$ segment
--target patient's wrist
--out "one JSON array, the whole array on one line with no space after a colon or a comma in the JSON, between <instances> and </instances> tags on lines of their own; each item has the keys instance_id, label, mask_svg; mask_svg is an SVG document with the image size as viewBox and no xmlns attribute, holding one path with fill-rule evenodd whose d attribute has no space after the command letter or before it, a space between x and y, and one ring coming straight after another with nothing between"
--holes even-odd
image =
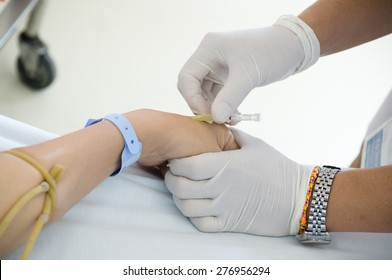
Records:
<instances>
[{"instance_id":1,"label":"patient's wrist","mask_svg":"<svg viewBox=\"0 0 392 280\"><path fill-rule=\"evenodd\" d=\"M229 129L223 125L202 123L194 120L191 117L187 116L164 112L147 109L141 109L123 114L132 124L139 139L143 146L142 152L138 162L143 165L150 166L155 166L171 159L192 156L208 152L214 152L237 149L238 147Z\"/></svg>"},{"instance_id":2,"label":"patient's wrist","mask_svg":"<svg viewBox=\"0 0 392 280\"><path fill-rule=\"evenodd\" d=\"M162 128L163 128L162 119L166 113L147 109L140 109L138 110L132 111L124 114L124 115L132 125L137 136L139 140L143 146L138 162L144 165L154 165L155 161L159 161L160 155L162 151L162 147L161 143L166 140L164 140L165 134L170 133L170 130L165 132Z\"/></svg>"},{"instance_id":3,"label":"patient's wrist","mask_svg":"<svg viewBox=\"0 0 392 280\"><path fill-rule=\"evenodd\" d=\"M118 114L110 114L103 118L97 119L88 119L86 126L90 126L99 122L107 120L115 126L120 133L123 141L123 148L121 153L120 162L120 167L113 172L111 176L113 176L117 174L127 167L134 163L139 159L142 149L142 145L138 138L134 129L131 123L127 118L122 115Z\"/></svg>"}]
</instances>

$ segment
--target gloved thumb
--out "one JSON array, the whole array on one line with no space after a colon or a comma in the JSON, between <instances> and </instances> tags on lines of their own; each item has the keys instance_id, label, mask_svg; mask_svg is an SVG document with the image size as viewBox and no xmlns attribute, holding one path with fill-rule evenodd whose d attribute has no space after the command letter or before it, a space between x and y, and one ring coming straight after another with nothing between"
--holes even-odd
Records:
<instances>
[{"instance_id":1,"label":"gloved thumb","mask_svg":"<svg viewBox=\"0 0 392 280\"><path fill-rule=\"evenodd\" d=\"M230 116L236 112L238 107L253 88L250 84L248 77L243 77L243 73L231 73L228 78L224 86L220 91L216 97L211 107L211 113L213 118L216 123L224 123L228 121Z\"/></svg>"},{"instance_id":2,"label":"gloved thumb","mask_svg":"<svg viewBox=\"0 0 392 280\"><path fill-rule=\"evenodd\" d=\"M193 59L189 59L188 61L180 72L178 78L177 88L183 96L186 101L191 109L193 113L206 113L210 112L210 107L203 95L203 92L201 86L201 82L208 73L210 71L206 67L199 62Z\"/></svg>"}]
</instances>

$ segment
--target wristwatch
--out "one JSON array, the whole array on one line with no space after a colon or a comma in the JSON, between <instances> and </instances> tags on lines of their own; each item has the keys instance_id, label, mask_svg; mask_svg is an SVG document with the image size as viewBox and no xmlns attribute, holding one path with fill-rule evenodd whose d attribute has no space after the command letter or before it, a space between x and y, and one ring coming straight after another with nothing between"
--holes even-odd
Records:
<instances>
[{"instance_id":1,"label":"wristwatch","mask_svg":"<svg viewBox=\"0 0 392 280\"><path fill-rule=\"evenodd\" d=\"M297 235L297 239L304 244L330 244L331 238L326 228L326 221L327 207L332 184L336 174L342 169L332 166L323 166L318 177L314 186L311 202L309 214L307 227L305 231L301 234Z\"/></svg>"}]
</instances>

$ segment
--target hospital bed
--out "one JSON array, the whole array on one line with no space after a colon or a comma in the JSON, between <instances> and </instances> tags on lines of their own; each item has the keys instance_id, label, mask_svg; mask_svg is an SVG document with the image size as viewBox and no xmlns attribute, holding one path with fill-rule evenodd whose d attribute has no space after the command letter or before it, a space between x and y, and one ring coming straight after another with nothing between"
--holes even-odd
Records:
<instances>
[{"instance_id":1,"label":"hospital bed","mask_svg":"<svg viewBox=\"0 0 392 280\"><path fill-rule=\"evenodd\" d=\"M176 208L162 178L157 172L134 165L115 177L109 177L58 221L44 228L31 254L30 259L117 259L142 259L146 260L167 259L245 259L378 259L392 259L392 234L382 233L332 233L332 244L325 246L305 246L298 243L295 237L267 237L236 233L204 233L197 230ZM28 145L51 139L56 135L0 115L0 150L10 149L19 146ZM19 259L23 248L19 248L6 259Z\"/></svg>"},{"instance_id":2,"label":"hospital bed","mask_svg":"<svg viewBox=\"0 0 392 280\"><path fill-rule=\"evenodd\" d=\"M42 0L0 0L0 50L5 46L8 41L17 30L26 17L29 16L28 22L24 30L19 37L20 55L17 60L17 68L20 79L26 85L34 89L40 89L46 87L52 83L55 77L55 67L53 61L49 55L47 46L38 38L38 33L46 1Z\"/></svg>"}]
</instances>

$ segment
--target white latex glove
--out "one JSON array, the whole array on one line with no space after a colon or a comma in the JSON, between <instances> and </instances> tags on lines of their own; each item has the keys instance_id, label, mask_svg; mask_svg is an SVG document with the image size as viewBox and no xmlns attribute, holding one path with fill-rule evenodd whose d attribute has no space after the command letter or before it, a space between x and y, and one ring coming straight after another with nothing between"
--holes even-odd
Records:
<instances>
[{"instance_id":1,"label":"white latex glove","mask_svg":"<svg viewBox=\"0 0 392 280\"><path fill-rule=\"evenodd\" d=\"M294 16L283 16L271 27L230 32L208 33L204 38L198 48L185 64L179 74L178 81L178 88L181 93L194 113L211 113L215 122L220 123L228 122L229 118L237 109L240 104L253 88L265 85L283 79L312 65L316 62L320 54L319 42L312 30L301 20Z\"/></svg>"},{"instance_id":2,"label":"white latex glove","mask_svg":"<svg viewBox=\"0 0 392 280\"><path fill-rule=\"evenodd\" d=\"M280 236L297 234L311 172L313 168L300 165L286 157L263 141L238 130L232 129L235 138L241 149L237 150L215 153L208 153L183 159L171 160L169 164L170 169L165 176L165 181L168 188L173 195L174 202L180 211L201 231L212 232L224 231L249 233L259 235Z\"/></svg>"}]
</instances>

